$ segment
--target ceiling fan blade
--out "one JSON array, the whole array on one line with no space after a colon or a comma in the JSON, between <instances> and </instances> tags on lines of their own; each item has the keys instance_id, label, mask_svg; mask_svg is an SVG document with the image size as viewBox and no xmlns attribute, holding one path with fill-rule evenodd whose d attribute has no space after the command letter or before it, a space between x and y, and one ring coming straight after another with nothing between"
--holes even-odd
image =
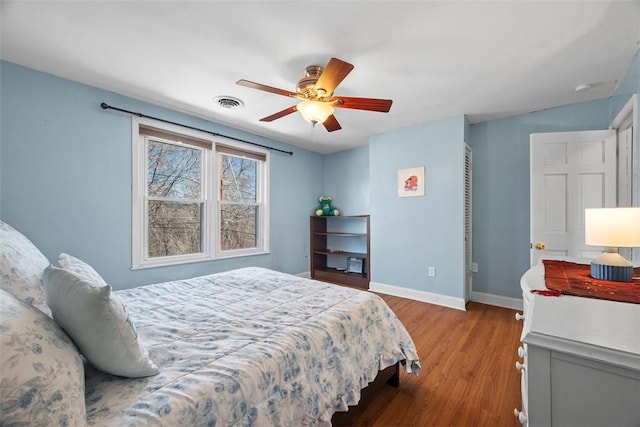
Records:
<instances>
[{"instance_id":1,"label":"ceiling fan blade","mask_svg":"<svg viewBox=\"0 0 640 427\"><path fill-rule=\"evenodd\" d=\"M330 100L334 101L333 106L339 108L355 109L382 112L388 112L390 109L393 101L386 99L363 98L345 97L337 97Z\"/></svg>"},{"instance_id":2,"label":"ceiling fan blade","mask_svg":"<svg viewBox=\"0 0 640 427\"><path fill-rule=\"evenodd\" d=\"M331 58L315 85L316 90L320 89L324 89L327 96L331 96L331 95L335 89L353 69L353 65L336 58Z\"/></svg>"},{"instance_id":3,"label":"ceiling fan blade","mask_svg":"<svg viewBox=\"0 0 640 427\"><path fill-rule=\"evenodd\" d=\"M330 115L323 123L324 126L328 132L332 132L341 129L341 127L334 115Z\"/></svg>"},{"instance_id":4,"label":"ceiling fan blade","mask_svg":"<svg viewBox=\"0 0 640 427\"><path fill-rule=\"evenodd\" d=\"M290 97L295 97L297 94L294 92L289 91L273 87L243 79L242 79L235 82L239 85L268 92Z\"/></svg>"},{"instance_id":5,"label":"ceiling fan blade","mask_svg":"<svg viewBox=\"0 0 640 427\"><path fill-rule=\"evenodd\" d=\"M297 107L298 106L294 105L283 110L261 119L259 121L270 122L280 118L295 112L297 111Z\"/></svg>"}]
</instances>

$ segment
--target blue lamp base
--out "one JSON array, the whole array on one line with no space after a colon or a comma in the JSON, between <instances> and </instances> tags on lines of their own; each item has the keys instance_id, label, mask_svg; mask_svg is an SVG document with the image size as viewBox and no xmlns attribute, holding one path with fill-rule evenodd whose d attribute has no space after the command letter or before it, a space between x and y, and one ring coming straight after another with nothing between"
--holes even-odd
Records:
<instances>
[{"instance_id":1,"label":"blue lamp base","mask_svg":"<svg viewBox=\"0 0 640 427\"><path fill-rule=\"evenodd\" d=\"M596 279L623 282L631 282L633 277L633 266L622 266L598 264L599 263L591 262L591 276Z\"/></svg>"}]
</instances>

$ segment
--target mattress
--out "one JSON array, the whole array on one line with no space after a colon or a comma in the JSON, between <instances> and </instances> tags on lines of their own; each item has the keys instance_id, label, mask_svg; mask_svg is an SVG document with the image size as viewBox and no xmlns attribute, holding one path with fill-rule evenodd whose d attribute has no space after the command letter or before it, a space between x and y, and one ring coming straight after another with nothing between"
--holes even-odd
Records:
<instances>
[{"instance_id":1,"label":"mattress","mask_svg":"<svg viewBox=\"0 0 640 427\"><path fill-rule=\"evenodd\" d=\"M105 374L87 365L85 392L88 424L98 426L156 425L161 426L254 426L269 425L294 426L329 425L333 413L358 403L361 389L373 381L379 371L400 361L408 373L417 374L421 368L415 346L406 329L382 299L373 293L329 284L256 267L252 267L184 280L174 281L117 291L135 325L139 337L160 369L160 374L151 377L131 379Z\"/></svg>"}]
</instances>

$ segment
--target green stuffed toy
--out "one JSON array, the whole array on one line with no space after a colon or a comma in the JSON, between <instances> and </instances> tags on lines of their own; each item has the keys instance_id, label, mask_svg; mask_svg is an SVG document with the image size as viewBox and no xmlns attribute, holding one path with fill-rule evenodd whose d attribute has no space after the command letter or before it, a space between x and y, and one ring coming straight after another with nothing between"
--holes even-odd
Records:
<instances>
[{"instance_id":1,"label":"green stuffed toy","mask_svg":"<svg viewBox=\"0 0 640 427\"><path fill-rule=\"evenodd\" d=\"M339 216L340 211L331 204L332 200L332 196L324 196L320 196L318 200L319 200L320 204L317 208L315 212L316 216Z\"/></svg>"}]
</instances>

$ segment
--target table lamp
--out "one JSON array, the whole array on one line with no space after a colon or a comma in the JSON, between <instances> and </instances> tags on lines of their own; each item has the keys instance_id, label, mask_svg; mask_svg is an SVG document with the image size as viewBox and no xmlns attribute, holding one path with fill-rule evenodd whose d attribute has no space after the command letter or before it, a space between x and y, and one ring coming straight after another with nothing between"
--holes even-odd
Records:
<instances>
[{"instance_id":1,"label":"table lamp","mask_svg":"<svg viewBox=\"0 0 640 427\"><path fill-rule=\"evenodd\" d=\"M631 282L633 275L633 265L618 253L618 247L640 247L640 207L632 207L630 208L601 208L585 210L585 244L605 247L603 253L591 261L591 276L596 279L624 282Z\"/></svg>"}]
</instances>

